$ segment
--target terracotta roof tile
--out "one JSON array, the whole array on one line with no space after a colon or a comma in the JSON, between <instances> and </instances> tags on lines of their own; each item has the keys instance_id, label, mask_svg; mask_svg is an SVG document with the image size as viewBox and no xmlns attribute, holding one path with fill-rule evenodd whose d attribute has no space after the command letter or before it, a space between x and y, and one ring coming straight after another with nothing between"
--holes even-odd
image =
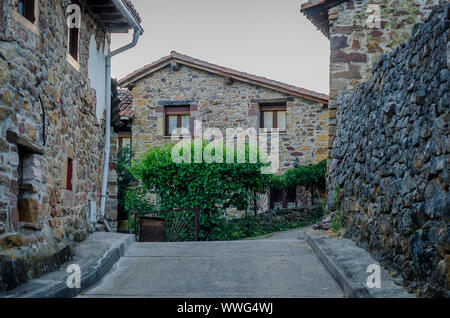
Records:
<instances>
[{"instance_id":1,"label":"terracotta roof tile","mask_svg":"<svg viewBox=\"0 0 450 318\"><path fill-rule=\"evenodd\" d=\"M240 81L247 82L285 92L291 95L299 96L328 104L328 95L323 94L302 88L254 75L238 71L187 56L174 51L168 56L164 57L133 72L119 81L119 85L123 86L127 86L140 79L168 65L173 62L177 62L192 67L197 67L223 76L232 78Z\"/></svg>"},{"instance_id":2,"label":"terracotta roof tile","mask_svg":"<svg viewBox=\"0 0 450 318\"><path fill-rule=\"evenodd\" d=\"M139 23L143 22L138 12L135 8L131 0L122 0L122 2L126 5L130 12L131 12L138 22Z\"/></svg>"},{"instance_id":3,"label":"terracotta roof tile","mask_svg":"<svg viewBox=\"0 0 450 318\"><path fill-rule=\"evenodd\" d=\"M134 117L134 112L132 108L133 97L130 91L121 89L123 90L118 90L118 96L120 100L120 106L119 104L120 110L120 117L129 117L130 119Z\"/></svg>"}]
</instances>

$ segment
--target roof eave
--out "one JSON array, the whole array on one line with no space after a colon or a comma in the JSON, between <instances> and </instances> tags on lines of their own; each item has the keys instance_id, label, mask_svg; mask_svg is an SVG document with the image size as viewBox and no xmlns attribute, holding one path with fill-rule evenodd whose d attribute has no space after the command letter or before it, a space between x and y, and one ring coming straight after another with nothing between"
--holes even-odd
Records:
<instances>
[{"instance_id":1,"label":"roof eave","mask_svg":"<svg viewBox=\"0 0 450 318\"><path fill-rule=\"evenodd\" d=\"M344 2L349 0L325 0L317 3L307 3L302 5L300 11L304 15L305 15L307 19L311 21L311 23L315 25L317 29L329 39L330 39L329 29L328 10ZM322 17L322 19L318 18Z\"/></svg>"},{"instance_id":2,"label":"roof eave","mask_svg":"<svg viewBox=\"0 0 450 318\"><path fill-rule=\"evenodd\" d=\"M146 77L153 73L158 71L164 68L169 66L171 63L176 62L180 64L198 69L219 75L224 77L228 77L238 81L244 82L256 85L278 91L286 93L293 96L301 97L306 99L315 101L321 103L328 104L329 98L313 96L306 93L300 93L300 92L291 90L287 88L274 85L234 74L223 71L213 69L208 67L200 66L196 64L185 61L181 59L169 56L166 61L165 59L159 63L152 66L152 67L136 73L133 73L123 79L119 80L119 86L124 87L128 87L141 79Z\"/></svg>"}]
</instances>

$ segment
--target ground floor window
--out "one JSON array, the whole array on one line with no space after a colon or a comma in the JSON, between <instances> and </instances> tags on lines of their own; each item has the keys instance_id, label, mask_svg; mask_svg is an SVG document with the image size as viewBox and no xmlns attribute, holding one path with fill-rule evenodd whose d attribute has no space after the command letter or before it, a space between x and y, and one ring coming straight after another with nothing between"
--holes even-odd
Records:
<instances>
[{"instance_id":1,"label":"ground floor window","mask_svg":"<svg viewBox=\"0 0 450 318\"><path fill-rule=\"evenodd\" d=\"M296 203L297 201L297 193L296 189L284 189L286 190L281 189L271 188L270 191L270 209L272 209L276 208L276 205L281 205L282 208L288 208L288 203Z\"/></svg>"},{"instance_id":2,"label":"ground floor window","mask_svg":"<svg viewBox=\"0 0 450 318\"><path fill-rule=\"evenodd\" d=\"M127 147L130 149L131 149L132 143L132 132L130 131L128 132L119 132L118 134L119 146L119 150L120 152L123 148Z\"/></svg>"}]
</instances>

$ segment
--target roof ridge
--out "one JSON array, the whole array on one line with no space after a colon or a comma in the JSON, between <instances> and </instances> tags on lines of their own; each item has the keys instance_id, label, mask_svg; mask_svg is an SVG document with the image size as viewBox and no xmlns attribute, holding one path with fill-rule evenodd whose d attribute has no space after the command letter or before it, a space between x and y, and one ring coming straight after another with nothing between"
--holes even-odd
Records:
<instances>
[{"instance_id":1,"label":"roof ridge","mask_svg":"<svg viewBox=\"0 0 450 318\"><path fill-rule=\"evenodd\" d=\"M135 78L172 59L178 60L184 62L226 73L232 76L236 77L242 81L251 80L273 86L299 94L306 95L319 99L327 101L329 97L325 94L320 93L300 87L264 77L240 71L208 62L200 59L191 57L187 55L179 53L175 51L171 51L170 55L166 56L139 69L131 73L119 81L120 84L131 81Z\"/></svg>"},{"instance_id":2,"label":"roof ridge","mask_svg":"<svg viewBox=\"0 0 450 318\"><path fill-rule=\"evenodd\" d=\"M221 66L217 64L211 63L197 58L193 58L183 54L172 51L177 55L179 55L185 57L204 63L214 66L227 69L231 71L238 72L244 75L262 79L262 80L269 81L284 85L289 86L296 89L300 89L309 92L317 94L322 94L317 92L307 89L294 85L281 82L277 80L270 79L266 77L253 74L245 72L235 70L227 67ZM326 97L328 97L328 95L324 94Z\"/></svg>"}]
</instances>

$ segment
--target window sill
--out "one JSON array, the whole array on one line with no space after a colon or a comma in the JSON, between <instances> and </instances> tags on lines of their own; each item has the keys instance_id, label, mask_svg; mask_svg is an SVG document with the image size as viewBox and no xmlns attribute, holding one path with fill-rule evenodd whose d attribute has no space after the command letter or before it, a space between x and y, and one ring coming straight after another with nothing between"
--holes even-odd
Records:
<instances>
[{"instance_id":1,"label":"window sill","mask_svg":"<svg viewBox=\"0 0 450 318\"><path fill-rule=\"evenodd\" d=\"M74 59L67 51L66 53L66 59L71 66L78 72L80 72L81 67L80 66L79 62Z\"/></svg>"},{"instance_id":2,"label":"window sill","mask_svg":"<svg viewBox=\"0 0 450 318\"><path fill-rule=\"evenodd\" d=\"M24 228L39 231L43 229L43 225L41 224L32 223L26 222L20 222L19 224L21 228Z\"/></svg>"},{"instance_id":3,"label":"window sill","mask_svg":"<svg viewBox=\"0 0 450 318\"><path fill-rule=\"evenodd\" d=\"M176 135L172 136L168 136L164 135L163 138L164 139L171 140L173 138L178 138L178 140L180 140L186 138L192 138L192 135L186 135L174 136Z\"/></svg>"},{"instance_id":4,"label":"window sill","mask_svg":"<svg viewBox=\"0 0 450 318\"><path fill-rule=\"evenodd\" d=\"M37 25L37 24L31 22L23 16L19 14L16 10L12 9L10 9L10 14L13 19L14 20L23 26L36 35L39 35L39 29Z\"/></svg>"}]
</instances>

